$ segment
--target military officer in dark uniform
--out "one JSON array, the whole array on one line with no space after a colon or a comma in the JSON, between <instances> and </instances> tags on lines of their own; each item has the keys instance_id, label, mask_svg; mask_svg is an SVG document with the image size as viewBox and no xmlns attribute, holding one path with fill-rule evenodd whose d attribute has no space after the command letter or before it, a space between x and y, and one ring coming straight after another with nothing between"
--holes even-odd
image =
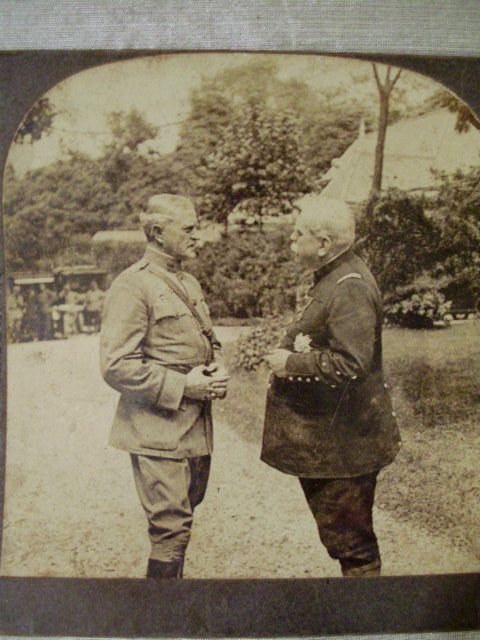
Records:
<instances>
[{"instance_id":1,"label":"military officer in dark uniform","mask_svg":"<svg viewBox=\"0 0 480 640\"><path fill-rule=\"evenodd\" d=\"M261 459L282 472L297 476L317 524L321 540L331 557L339 560L343 576L371 576L380 574L381 559L372 521L375 485L379 471L394 460L400 445L399 433L382 367L382 300L375 279L363 261L353 253L354 217L348 205L343 202L311 194L298 201L300 212L292 237L292 250L303 265L314 272L314 283L306 306L289 329L279 349L265 356L273 374L268 390Z\"/></svg>"}]
</instances>

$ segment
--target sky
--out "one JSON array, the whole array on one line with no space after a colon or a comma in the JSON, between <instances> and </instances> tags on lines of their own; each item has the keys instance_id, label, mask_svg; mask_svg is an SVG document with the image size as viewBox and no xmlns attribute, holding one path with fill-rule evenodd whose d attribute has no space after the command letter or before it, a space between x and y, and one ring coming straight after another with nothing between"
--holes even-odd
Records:
<instances>
[{"instance_id":1,"label":"sky","mask_svg":"<svg viewBox=\"0 0 480 640\"><path fill-rule=\"evenodd\" d=\"M160 55L107 64L75 74L60 83L46 94L57 112L51 132L35 143L12 144L8 159L20 176L30 169L38 168L62 158L69 149L82 151L93 156L99 155L109 139L107 116L111 111L127 111L134 109L144 113L148 121L161 127L159 137L151 144L162 154L173 152L178 141L179 123L189 117L189 96L192 89L199 86L203 79L211 77L222 71L260 57L274 57L279 66L279 77L283 79L294 78L307 82L313 89L321 91L351 83L352 78L365 79L366 82L355 85L353 91L375 91L370 63L366 62L319 55L221 53L189 53ZM410 72L404 72L399 82L406 82L416 101L422 101L439 86L431 80Z\"/></svg>"}]
</instances>

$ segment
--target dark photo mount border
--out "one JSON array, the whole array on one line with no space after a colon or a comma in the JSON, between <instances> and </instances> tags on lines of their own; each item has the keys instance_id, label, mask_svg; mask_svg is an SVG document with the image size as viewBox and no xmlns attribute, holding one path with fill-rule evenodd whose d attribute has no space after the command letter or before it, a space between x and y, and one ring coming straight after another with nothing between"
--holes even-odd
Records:
<instances>
[{"instance_id":1,"label":"dark photo mount border","mask_svg":"<svg viewBox=\"0 0 480 640\"><path fill-rule=\"evenodd\" d=\"M289 636L359 633L380 633L467 630L480 629L480 573L393 577L367 579L190 580L161 582L133 579L77 579L0 577L0 633L10 635L113 637L190 636ZM7 154L17 127L34 102L59 82L78 72L103 64L142 56L182 52L158 50L90 51L17 51L0 53L0 172L2 183ZM418 56L348 54L349 58L389 63L426 75L447 87L468 104L480 115L480 58L437 58ZM2 427L0 431L0 501L4 501L6 425L5 291L3 284L1 292L2 336L1 353ZM309 51L302 52L278 51L292 55L337 55L329 52ZM3 257L1 267L4 276Z\"/></svg>"}]
</instances>

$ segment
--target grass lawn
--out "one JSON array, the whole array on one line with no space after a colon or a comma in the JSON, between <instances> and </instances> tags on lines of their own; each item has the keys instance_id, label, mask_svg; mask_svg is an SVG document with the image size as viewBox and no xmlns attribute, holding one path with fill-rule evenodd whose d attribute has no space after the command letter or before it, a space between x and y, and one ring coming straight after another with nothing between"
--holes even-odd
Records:
<instances>
[{"instance_id":1,"label":"grass lawn","mask_svg":"<svg viewBox=\"0 0 480 640\"><path fill-rule=\"evenodd\" d=\"M476 539L480 523L480 475L478 471L480 406L480 323L473 321L437 330L412 330L389 328L384 331L384 357L386 376L393 388L393 399L402 434L403 446L395 462L382 473L377 496L377 506L395 513L396 517L421 523L428 530L447 530L461 544L480 547ZM226 359L233 371L229 394L224 402L214 404L218 422L227 422L247 441L259 443L261 439L266 387L268 374L264 368L252 373L234 369L234 342L225 347Z\"/></svg>"}]
</instances>

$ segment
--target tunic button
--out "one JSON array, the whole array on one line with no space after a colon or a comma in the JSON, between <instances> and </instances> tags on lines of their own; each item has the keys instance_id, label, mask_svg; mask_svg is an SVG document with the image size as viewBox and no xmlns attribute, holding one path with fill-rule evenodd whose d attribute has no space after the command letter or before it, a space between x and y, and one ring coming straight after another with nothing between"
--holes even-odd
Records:
<instances>
[{"instance_id":1,"label":"tunic button","mask_svg":"<svg viewBox=\"0 0 480 640\"><path fill-rule=\"evenodd\" d=\"M389 387L387 383L384 383L384 388L386 389L390 388Z\"/></svg>"},{"instance_id":2,"label":"tunic button","mask_svg":"<svg viewBox=\"0 0 480 640\"><path fill-rule=\"evenodd\" d=\"M335 389L336 387L337 386L333 384L332 383L331 388Z\"/></svg>"},{"instance_id":3,"label":"tunic button","mask_svg":"<svg viewBox=\"0 0 480 640\"><path fill-rule=\"evenodd\" d=\"M336 371L336 375L340 376L341 374L341 372L340 371Z\"/></svg>"},{"instance_id":4,"label":"tunic button","mask_svg":"<svg viewBox=\"0 0 480 640\"><path fill-rule=\"evenodd\" d=\"M312 381L311 380L310 378L306 378L306 382L308 383Z\"/></svg>"},{"instance_id":5,"label":"tunic button","mask_svg":"<svg viewBox=\"0 0 480 640\"><path fill-rule=\"evenodd\" d=\"M395 418L396 417L396 413L394 412L393 411L391 415L393 415L391 416Z\"/></svg>"},{"instance_id":6,"label":"tunic button","mask_svg":"<svg viewBox=\"0 0 480 640\"><path fill-rule=\"evenodd\" d=\"M320 378L319 377L315 377L315 381L318 381L316 382L320 381Z\"/></svg>"},{"instance_id":7,"label":"tunic button","mask_svg":"<svg viewBox=\"0 0 480 640\"><path fill-rule=\"evenodd\" d=\"M297 377L297 381L302 381L302 377Z\"/></svg>"},{"instance_id":8,"label":"tunic button","mask_svg":"<svg viewBox=\"0 0 480 640\"><path fill-rule=\"evenodd\" d=\"M354 380L358 379L357 378L357 375L353 375L351 379Z\"/></svg>"},{"instance_id":9,"label":"tunic button","mask_svg":"<svg viewBox=\"0 0 480 640\"><path fill-rule=\"evenodd\" d=\"M293 377L289 376L288 380L291 381L293 381Z\"/></svg>"}]
</instances>

